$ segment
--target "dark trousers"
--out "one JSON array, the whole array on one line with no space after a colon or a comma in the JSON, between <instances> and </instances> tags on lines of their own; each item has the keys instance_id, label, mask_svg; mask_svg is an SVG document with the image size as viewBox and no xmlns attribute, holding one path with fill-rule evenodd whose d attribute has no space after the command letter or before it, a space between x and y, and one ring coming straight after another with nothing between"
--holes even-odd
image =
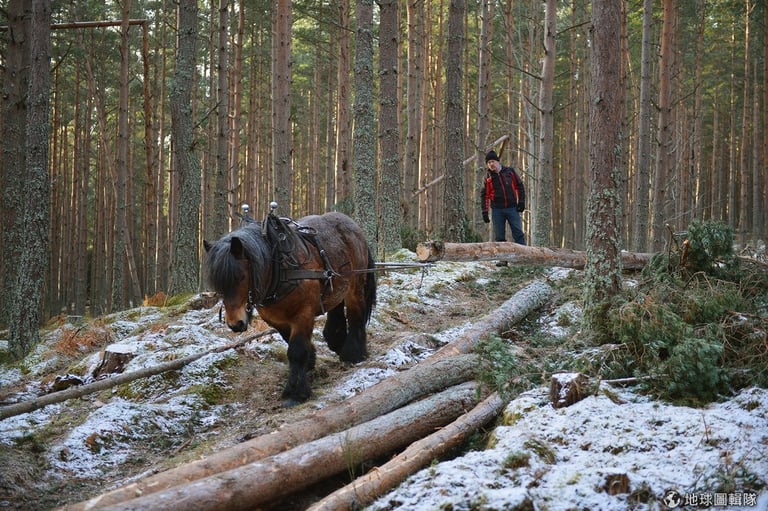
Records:
<instances>
[{"instance_id":1,"label":"dark trousers","mask_svg":"<svg viewBox=\"0 0 768 511\"><path fill-rule=\"evenodd\" d=\"M506 224L509 223L514 242L522 245L526 244L525 234L522 228L522 219L516 207L510 208L491 208L491 217L495 241L506 241Z\"/></svg>"}]
</instances>

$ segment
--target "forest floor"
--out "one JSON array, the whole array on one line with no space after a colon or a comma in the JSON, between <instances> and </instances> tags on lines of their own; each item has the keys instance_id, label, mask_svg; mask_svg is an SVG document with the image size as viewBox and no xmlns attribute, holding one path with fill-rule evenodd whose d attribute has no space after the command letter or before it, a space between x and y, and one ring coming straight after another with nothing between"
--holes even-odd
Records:
<instances>
[{"instance_id":1,"label":"forest floor","mask_svg":"<svg viewBox=\"0 0 768 511\"><path fill-rule=\"evenodd\" d=\"M409 367L452 339L464 326L493 310L531 280L544 274L543 268L497 268L491 263L440 263L425 272L414 270L383 273L379 278L377 306L368 329L369 359L355 366L340 362L320 338L324 318L318 318L314 337L319 359L312 375L313 396L306 404L286 409L280 397L287 374L286 345L276 334L255 340L238 349L206 357L184 368L0 421L0 509L50 509L89 498L140 477L170 468L270 431L356 393L391 374ZM32 398L48 391L56 376L72 374L85 378L99 363L104 345L118 343L134 346L137 355L125 368L126 373L225 344L267 328L257 317L247 332L235 335L218 320L219 307L196 310L185 305L173 307L141 307L95 319L60 317L46 328L42 344L21 364L0 366L0 406ZM347 483L344 473L339 478L299 494L270 508L297 509L332 490L329 485Z\"/></svg>"},{"instance_id":2,"label":"forest floor","mask_svg":"<svg viewBox=\"0 0 768 511\"><path fill-rule=\"evenodd\" d=\"M744 509L767 509L768 497L763 474L768 473L768 438L750 425L768 419L768 391L758 389L710 411L669 406L629 392L606 392L562 410L554 410L546 398L549 376L559 370L553 351L585 349L570 340L579 339L582 271L521 266L497 267L491 262L439 263L428 269L381 273L377 305L368 329L369 359L357 365L341 363L320 339L324 318L316 322L317 367L312 376L313 397L302 405L285 409L280 396L287 374L286 345L276 334L256 339L239 348L206 356L182 369L146 378L0 421L0 509L47 510L82 501L141 478L198 459L304 418L415 364L460 335L469 325L491 312L534 279L545 279L554 289L553 297L545 306L500 336L525 352L519 361L528 371L524 381L516 381L516 390L532 389L511 403L506 413L523 417L520 427L494 424L464 445L468 462L460 457L433 465L375 504L373 509L532 509L532 499L540 509L661 509L657 503L666 488L678 484L688 490L726 474L737 489L760 489L760 503ZM257 318L244 334L233 334L219 320L219 307L199 307L199 295L177 305L145 306L98 318L59 318L45 329L43 341L21 364L0 363L0 407L47 393L58 375L88 376L98 366L104 346L118 342L136 351L124 372L136 371L243 339L267 328ZM350 481L350 474L342 473L263 508L277 511L302 510ZM609 496L600 487L610 464L630 475L631 494ZM354 467L358 475L386 460L372 460L368 466ZM512 454L520 458L519 467L509 465ZM688 467L681 459L699 460Z\"/></svg>"}]
</instances>

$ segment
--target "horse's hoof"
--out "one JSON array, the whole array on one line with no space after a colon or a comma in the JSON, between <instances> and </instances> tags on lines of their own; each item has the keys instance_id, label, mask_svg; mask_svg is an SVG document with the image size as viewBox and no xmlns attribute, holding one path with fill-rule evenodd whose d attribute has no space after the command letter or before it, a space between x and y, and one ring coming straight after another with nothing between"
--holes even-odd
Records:
<instances>
[{"instance_id":1,"label":"horse's hoof","mask_svg":"<svg viewBox=\"0 0 768 511\"><path fill-rule=\"evenodd\" d=\"M284 399L283 402L283 407L286 408L291 408L296 406L302 404L302 402L291 398L289 399Z\"/></svg>"},{"instance_id":2,"label":"horse's hoof","mask_svg":"<svg viewBox=\"0 0 768 511\"><path fill-rule=\"evenodd\" d=\"M306 402L309 398L311 394L311 389L307 388L306 390L302 391L298 391L294 388L291 392L287 389L282 392L283 405L286 409Z\"/></svg>"}]
</instances>

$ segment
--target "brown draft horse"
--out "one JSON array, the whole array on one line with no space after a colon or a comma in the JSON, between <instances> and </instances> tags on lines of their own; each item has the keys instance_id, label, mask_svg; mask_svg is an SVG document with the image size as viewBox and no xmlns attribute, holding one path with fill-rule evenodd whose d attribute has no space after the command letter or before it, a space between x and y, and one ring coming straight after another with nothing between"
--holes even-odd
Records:
<instances>
[{"instance_id":1,"label":"brown draft horse","mask_svg":"<svg viewBox=\"0 0 768 511\"><path fill-rule=\"evenodd\" d=\"M234 332L244 332L248 327L254 306L263 320L278 331L288 344L289 377L282 394L287 406L306 401L312 393L306 372L314 368L316 356L312 339L315 317L328 312L323 337L327 344L343 361L358 362L367 357L366 328L376 301L376 281L373 258L362 230L350 217L334 212L319 216L315 215L302 218L297 222L270 213L263 223L253 221L226 235L214 243L205 242L209 285L222 297L226 323Z\"/></svg>"}]
</instances>

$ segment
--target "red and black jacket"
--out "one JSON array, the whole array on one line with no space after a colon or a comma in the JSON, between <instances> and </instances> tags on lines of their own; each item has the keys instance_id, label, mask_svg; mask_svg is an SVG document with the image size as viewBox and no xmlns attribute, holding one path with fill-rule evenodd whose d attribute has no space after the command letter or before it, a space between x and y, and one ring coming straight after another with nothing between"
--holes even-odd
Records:
<instances>
[{"instance_id":1,"label":"red and black jacket","mask_svg":"<svg viewBox=\"0 0 768 511\"><path fill-rule=\"evenodd\" d=\"M507 208L516 207L519 212L525 211L526 200L525 189L522 181L513 168L502 166L499 173L489 172L485 180L484 186L481 190L481 195L482 211L487 212L491 208Z\"/></svg>"}]
</instances>

